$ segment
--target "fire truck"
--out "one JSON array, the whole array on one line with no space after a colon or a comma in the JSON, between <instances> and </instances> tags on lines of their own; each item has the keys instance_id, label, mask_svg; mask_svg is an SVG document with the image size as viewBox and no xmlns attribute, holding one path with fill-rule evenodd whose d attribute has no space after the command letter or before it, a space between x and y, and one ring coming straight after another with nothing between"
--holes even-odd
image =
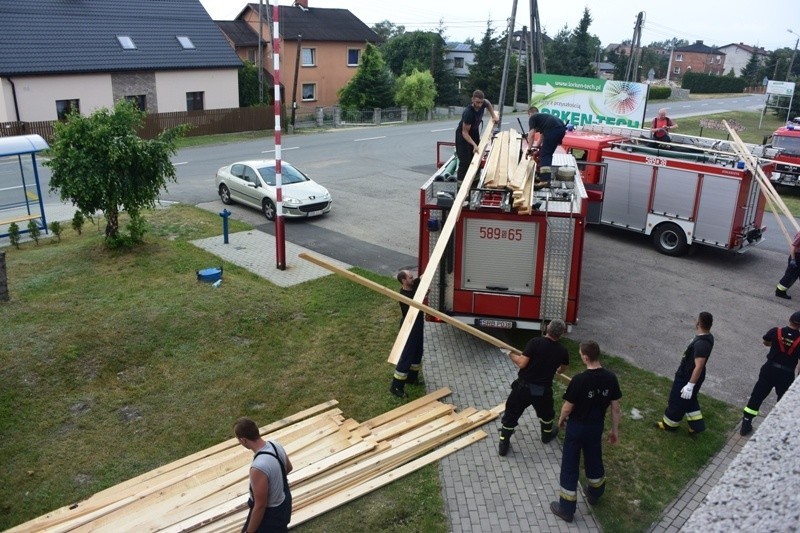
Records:
<instances>
[{"instance_id":1,"label":"fire truck","mask_svg":"<svg viewBox=\"0 0 800 533\"><path fill-rule=\"evenodd\" d=\"M776 149L776 153L772 158L776 164L770 180L775 184L794 186L800 186L800 116L785 126L777 129L765 143L770 148Z\"/></svg>"},{"instance_id":2,"label":"fire truck","mask_svg":"<svg viewBox=\"0 0 800 533\"><path fill-rule=\"evenodd\" d=\"M588 196L588 222L617 227L651 236L654 247L661 253L674 256L685 254L694 243L739 252L763 241L766 228L763 224L765 199L756 180L725 141L673 134L671 143L659 143L651 140L644 130L619 127L591 125L567 133L562 146L578 159ZM762 155L763 149L760 145L746 145L753 155ZM761 161L766 174L770 174L775 164Z\"/></svg>"},{"instance_id":3,"label":"fire truck","mask_svg":"<svg viewBox=\"0 0 800 533\"><path fill-rule=\"evenodd\" d=\"M429 266L436 269L427 299L428 305L476 327L538 329L549 320L560 318L571 326L577 322L585 224L587 211L586 194L575 159L564 151L554 156L552 186L539 190L530 187L524 191L525 207L516 207L515 194L507 188L492 188L486 185L493 179L491 165L483 165L473 181L466 204L461 211L440 262ZM426 270L431 252L437 244L459 188L455 178L457 159L453 156L443 163L420 189L419 272ZM509 161L524 163L524 140L516 147L512 147ZM484 154L484 163L499 146L494 138ZM437 147L437 162L443 147L454 144L441 141Z\"/></svg>"}]
</instances>

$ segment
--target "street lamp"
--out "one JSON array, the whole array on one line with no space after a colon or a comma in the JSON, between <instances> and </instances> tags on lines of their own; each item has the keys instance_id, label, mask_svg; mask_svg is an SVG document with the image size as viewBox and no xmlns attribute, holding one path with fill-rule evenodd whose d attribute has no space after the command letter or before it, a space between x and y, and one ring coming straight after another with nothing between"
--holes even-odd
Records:
<instances>
[{"instance_id":1,"label":"street lamp","mask_svg":"<svg viewBox=\"0 0 800 533\"><path fill-rule=\"evenodd\" d=\"M795 33L792 29L787 29L788 32L798 37L795 44L794 48L793 53L790 60L789 65L787 72L786 80L788 81L791 76L792 69L796 54L797 53L798 43L800 43L800 34Z\"/></svg>"}]
</instances>

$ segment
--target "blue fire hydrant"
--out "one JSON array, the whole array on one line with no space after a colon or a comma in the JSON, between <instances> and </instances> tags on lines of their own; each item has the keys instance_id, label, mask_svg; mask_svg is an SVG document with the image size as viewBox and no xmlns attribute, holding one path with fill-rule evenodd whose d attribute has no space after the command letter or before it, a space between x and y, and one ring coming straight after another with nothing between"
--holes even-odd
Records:
<instances>
[{"instance_id":1,"label":"blue fire hydrant","mask_svg":"<svg viewBox=\"0 0 800 533\"><path fill-rule=\"evenodd\" d=\"M223 221L223 228L224 244L229 244L228 218L232 213L226 209L222 209L224 210L218 214L221 216Z\"/></svg>"}]
</instances>

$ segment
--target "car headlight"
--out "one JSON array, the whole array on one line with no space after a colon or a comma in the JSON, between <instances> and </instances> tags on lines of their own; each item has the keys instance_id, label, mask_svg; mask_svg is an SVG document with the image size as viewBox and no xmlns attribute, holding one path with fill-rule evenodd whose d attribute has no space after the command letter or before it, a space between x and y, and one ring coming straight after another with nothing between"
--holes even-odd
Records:
<instances>
[{"instance_id":1,"label":"car headlight","mask_svg":"<svg viewBox=\"0 0 800 533\"><path fill-rule=\"evenodd\" d=\"M298 199L291 197L287 197L283 199L283 203L292 206L297 206L301 204L302 202Z\"/></svg>"},{"instance_id":2,"label":"car headlight","mask_svg":"<svg viewBox=\"0 0 800 533\"><path fill-rule=\"evenodd\" d=\"M326 191L321 197L321 199L325 201L329 201L331 200L331 196L329 192Z\"/></svg>"}]
</instances>

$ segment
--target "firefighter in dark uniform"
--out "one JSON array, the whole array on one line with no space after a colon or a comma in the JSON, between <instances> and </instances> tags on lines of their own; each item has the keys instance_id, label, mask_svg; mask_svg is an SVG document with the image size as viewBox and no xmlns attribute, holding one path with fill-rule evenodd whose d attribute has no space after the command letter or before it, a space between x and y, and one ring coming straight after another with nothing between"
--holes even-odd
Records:
<instances>
[{"instance_id":1,"label":"firefighter in dark uniform","mask_svg":"<svg viewBox=\"0 0 800 533\"><path fill-rule=\"evenodd\" d=\"M572 522L576 506L580 458L582 453L587 481L586 500L594 506L605 491L605 472L602 457L602 439L606 410L611 406L611 428L608 439L611 445L618 443L618 433L621 414L619 400L622 396L617 377L614 373L602 367L599 360L601 350L595 341L587 341L580 344L581 359L587 370L573 377L563 397L564 401L559 419L559 426L565 429L561 468L559 501L551 502L551 511L567 522Z\"/></svg>"},{"instance_id":2,"label":"firefighter in dark uniform","mask_svg":"<svg viewBox=\"0 0 800 533\"><path fill-rule=\"evenodd\" d=\"M486 100L483 91L475 90L472 96L470 105L465 107L455 133L455 144L458 161L457 178L459 183L464 179L473 157L478 151L480 140L479 128L482 122L484 110L488 110L493 122L498 125L499 120L490 101Z\"/></svg>"},{"instance_id":3,"label":"firefighter in dark uniform","mask_svg":"<svg viewBox=\"0 0 800 533\"><path fill-rule=\"evenodd\" d=\"M424 346L424 313L420 312L417 316L397 364L389 390L393 394L401 398L406 396L404 389L406 383L415 384L419 382L419 373L421 369ZM415 277L409 270L401 270L396 277L401 284L400 294L412 299L420 283L420 277ZM400 302L402 324L409 310L409 305Z\"/></svg>"},{"instance_id":4,"label":"firefighter in dark uniform","mask_svg":"<svg viewBox=\"0 0 800 533\"><path fill-rule=\"evenodd\" d=\"M556 372L561 373L569 363L569 355L567 349L558 341L567 329L563 320L555 319L548 324L545 336L531 339L521 355L511 352L510 356L515 365L519 368L518 377L511 385L511 392L506 402L505 411L501 421L501 427L499 443L499 456L506 456L510 446L510 437L514 432L520 417L528 406L533 406L540 421L542 443L548 443L556 437L558 430L553 424L555 415L553 399L552 382Z\"/></svg>"},{"instance_id":5,"label":"firefighter in dark uniform","mask_svg":"<svg viewBox=\"0 0 800 533\"><path fill-rule=\"evenodd\" d=\"M767 357L767 361L761 367L758 378L747 404L743 411L743 417L740 433L743 437L752 432L752 419L759 414L759 407L774 387L779 401L793 382L796 374L800 368L798 364L800 360L800 311L791 314L788 326L771 328L762 338L764 345L770 347Z\"/></svg>"},{"instance_id":6,"label":"firefighter in dark uniform","mask_svg":"<svg viewBox=\"0 0 800 533\"><path fill-rule=\"evenodd\" d=\"M784 275L778 283L775 292L775 296L784 299L792 299L788 294L788 289L797 281L800 276L800 266L797 265L800 261L800 231L794 237L789 247L789 253L787 265Z\"/></svg>"},{"instance_id":7,"label":"firefighter in dark uniform","mask_svg":"<svg viewBox=\"0 0 800 533\"><path fill-rule=\"evenodd\" d=\"M529 148L527 154L537 160L537 170L539 174L539 179L543 182L549 182L551 178L551 172L541 172L541 169L550 168L554 153L563 140L567 130L566 124L560 118L548 113L541 113L537 107L531 106L528 111L529 117ZM540 133L540 141L538 145L534 145L535 133Z\"/></svg>"},{"instance_id":8,"label":"firefighter in dark uniform","mask_svg":"<svg viewBox=\"0 0 800 533\"><path fill-rule=\"evenodd\" d=\"M698 433L705 430L705 424L698 399L699 392L706 375L706 365L714 344L714 337L710 332L713 322L713 316L707 312L701 312L698 317L695 326L696 333L683 354L679 367L675 374L673 384L662 420L656 423L656 427L662 430L673 432L677 430L684 416L687 418L690 433Z\"/></svg>"}]
</instances>

